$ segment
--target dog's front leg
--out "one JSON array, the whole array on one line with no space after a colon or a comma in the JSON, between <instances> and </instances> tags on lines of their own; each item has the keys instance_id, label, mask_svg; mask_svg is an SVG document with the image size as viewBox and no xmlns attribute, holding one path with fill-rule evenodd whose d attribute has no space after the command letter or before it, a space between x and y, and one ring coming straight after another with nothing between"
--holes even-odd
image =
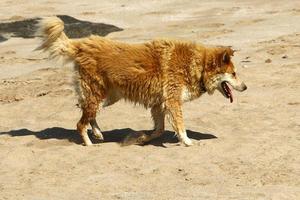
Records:
<instances>
[{"instance_id":1,"label":"dog's front leg","mask_svg":"<svg viewBox=\"0 0 300 200\"><path fill-rule=\"evenodd\" d=\"M150 141L159 137L163 134L164 130L164 121L165 117L164 112L161 105L156 105L151 108L151 114L153 119L154 125L154 131L149 135L143 132L138 132L127 136L123 142L123 145L128 145L136 143L142 145Z\"/></svg>"},{"instance_id":2,"label":"dog's front leg","mask_svg":"<svg viewBox=\"0 0 300 200\"><path fill-rule=\"evenodd\" d=\"M170 102L166 103L166 111L167 117L174 130L175 131L180 142L181 142L186 146L190 146L192 145L192 141L188 138L184 125L183 119L182 108L182 104L177 101L172 101L174 102Z\"/></svg>"}]
</instances>

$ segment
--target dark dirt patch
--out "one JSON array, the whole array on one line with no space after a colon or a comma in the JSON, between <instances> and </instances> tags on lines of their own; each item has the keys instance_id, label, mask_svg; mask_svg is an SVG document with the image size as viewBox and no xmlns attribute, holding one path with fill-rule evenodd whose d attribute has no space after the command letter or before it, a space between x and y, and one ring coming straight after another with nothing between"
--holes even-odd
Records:
<instances>
[{"instance_id":1,"label":"dark dirt patch","mask_svg":"<svg viewBox=\"0 0 300 200\"><path fill-rule=\"evenodd\" d=\"M104 36L112 32L121 31L124 30L113 25L101 23L95 23L87 21L82 21L67 15L58 15L58 17L64 21L65 25L65 31L68 37L73 38L77 38L86 37L92 34ZM4 23L0 23L0 43L10 38L11 37L34 38L37 27L36 25L41 18L34 18L32 19L28 19L20 21L10 22Z\"/></svg>"}]
</instances>

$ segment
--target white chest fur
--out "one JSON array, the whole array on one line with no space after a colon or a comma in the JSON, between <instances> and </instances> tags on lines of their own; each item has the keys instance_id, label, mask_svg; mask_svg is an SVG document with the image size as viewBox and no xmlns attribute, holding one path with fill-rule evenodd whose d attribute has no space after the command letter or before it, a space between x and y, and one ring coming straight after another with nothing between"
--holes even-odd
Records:
<instances>
[{"instance_id":1,"label":"white chest fur","mask_svg":"<svg viewBox=\"0 0 300 200\"><path fill-rule=\"evenodd\" d=\"M192 100L192 95L190 91L185 87L182 89L181 96L181 98L183 102L186 102Z\"/></svg>"}]
</instances>

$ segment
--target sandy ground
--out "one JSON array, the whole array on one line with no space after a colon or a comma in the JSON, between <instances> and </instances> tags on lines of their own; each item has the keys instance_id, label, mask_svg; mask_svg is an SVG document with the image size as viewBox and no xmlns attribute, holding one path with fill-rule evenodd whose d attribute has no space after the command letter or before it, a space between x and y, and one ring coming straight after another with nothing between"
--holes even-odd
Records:
<instances>
[{"instance_id":1,"label":"sandy ground","mask_svg":"<svg viewBox=\"0 0 300 200\"><path fill-rule=\"evenodd\" d=\"M67 14L79 19L113 24L126 30L107 35L107 37L128 42L142 42L155 38L177 38L191 40L207 44L230 45L239 50L233 58L240 76L249 87L245 93L234 93L235 97L233 105L218 93L212 96L205 95L201 98L184 105L185 121L189 136L193 139L194 146L188 148L178 145L169 125L165 136L145 146L134 145L122 147L118 144L128 134L134 131L152 128L149 111L124 102L120 102L102 111L97 119L105 133L106 142L90 147L81 146L81 141L75 130L75 126L80 116L80 111L76 106L77 102L72 85L72 77L73 71L71 66L61 66L45 59L46 55L31 51L39 44L37 39L12 38L0 44L0 199L181 199L282 199L293 200L300 199L300 22L300 1L283 0L266 3L257 0L249 1L188 1L184 0L164 1L102 1L94 0L82 2L69 0L65 1L52 0L42 1L2 0L0 8L0 21L8 21L59 14Z\"/></svg>"}]
</instances>

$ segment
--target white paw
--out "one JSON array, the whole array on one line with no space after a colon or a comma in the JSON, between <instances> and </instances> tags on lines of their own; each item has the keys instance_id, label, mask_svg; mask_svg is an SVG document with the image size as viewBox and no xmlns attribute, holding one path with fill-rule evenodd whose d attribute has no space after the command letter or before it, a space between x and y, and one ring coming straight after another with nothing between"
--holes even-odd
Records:
<instances>
[{"instance_id":1,"label":"white paw","mask_svg":"<svg viewBox=\"0 0 300 200\"><path fill-rule=\"evenodd\" d=\"M93 145L91 141L87 135L84 135L82 138L84 142L84 145L87 146L92 146Z\"/></svg>"},{"instance_id":2,"label":"white paw","mask_svg":"<svg viewBox=\"0 0 300 200\"><path fill-rule=\"evenodd\" d=\"M192 140L187 137L185 138L183 138L181 142L186 146L192 146L193 144Z\"/></svg>"},{"instance_id":3,"label":"white paw","mask_svg":"<svg viewBox=\"0 0 300 200\"><path fill-rule=\"evenodd\" d=\"M94 144L90 141L85 141L84 144L86 146L92 146Z\"/></svg>"},{"instance_id":4,"label":"white paw","mask_svg":"<svg viewBox=\"0 0 300 200\"><path fill-rule=\"evenodd\" d=\"M104 138L100 130L96 128L95 127L92 131L93 135L96 139L103 140L104 140Z\"/></svg>"}]
</instances>

